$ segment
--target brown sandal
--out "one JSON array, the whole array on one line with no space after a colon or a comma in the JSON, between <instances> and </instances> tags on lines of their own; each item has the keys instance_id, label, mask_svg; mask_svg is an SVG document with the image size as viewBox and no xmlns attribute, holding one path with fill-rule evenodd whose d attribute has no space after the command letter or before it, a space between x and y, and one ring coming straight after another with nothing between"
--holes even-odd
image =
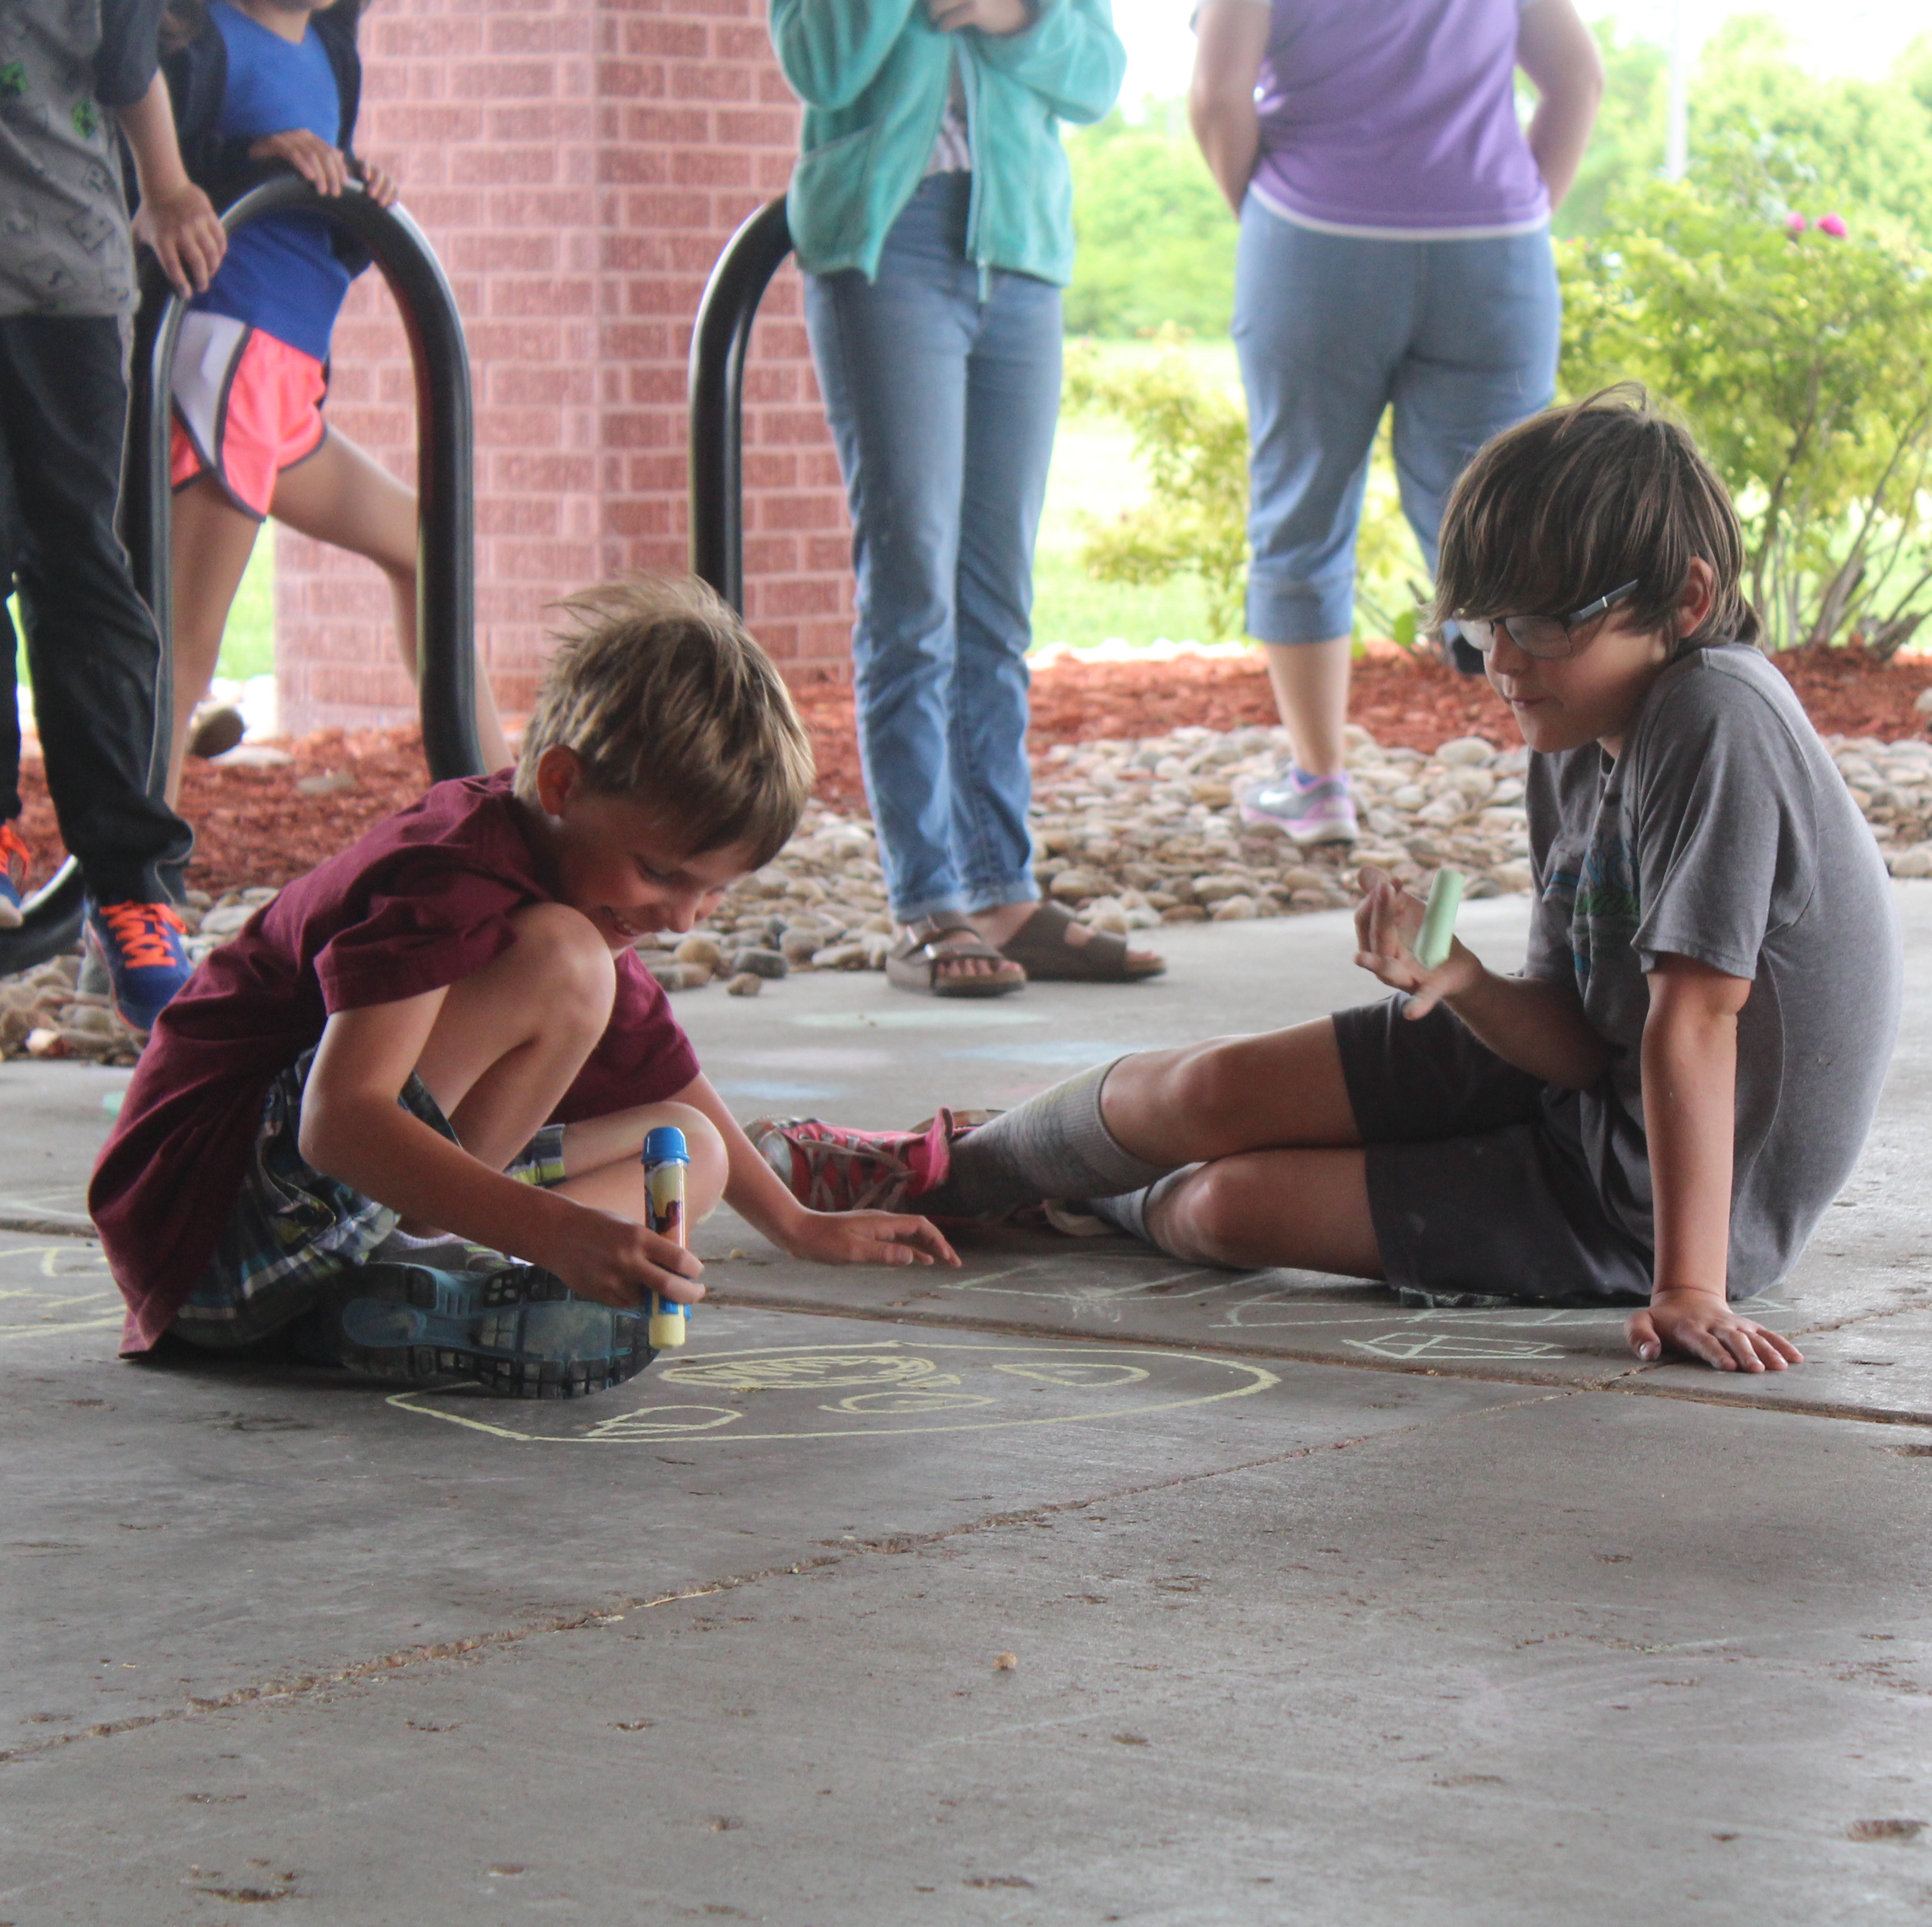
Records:
<instances>
[{"instance_id":1,"label":"brown sandal","mask_svg":"<svg viewBox=\"0 0 1932 1927\"><path fill-rule=\"evenodd\" d=\"M964 919L942 913L911 924L888 955L886 968L889 981L900 987L941 997L983 997L1004 995L1024 987L1028 975L1023 966L982 940ZM1000 966L994 972L968 975L942 974L944 966L958 961L982 961Z\"/></svg>"},{"instance_id":2,"label":"brown sandal","mask_svg":"<svg viewBox=\"0 0 1932 1927\"><path fill-rule=\"evenodd\" d=\"M1043 901L1019 930L1000 948L1000 955L1024 967L1029 981L1121 982L1142 980L1164 973L1167 965L1159 959L1149 964L1132 962L1126 941L1112 933L1094 931L1086 943L1076 946L1068 941L1065 932L1076 920L1060 904Z\"/></svg>"}]
</instances>

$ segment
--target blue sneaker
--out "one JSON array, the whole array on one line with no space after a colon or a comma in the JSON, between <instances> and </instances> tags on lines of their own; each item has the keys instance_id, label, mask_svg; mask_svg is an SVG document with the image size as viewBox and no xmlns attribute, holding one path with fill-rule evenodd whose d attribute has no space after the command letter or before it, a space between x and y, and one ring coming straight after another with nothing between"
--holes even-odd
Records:
<instances>
[{"instance_id":1,"label":"blue sneaker","mask_svg":"<svg viewBox=\"0 0 1932 1927\"><path fill-rule=\"evenodd\" d=\"M1299 844L1309 845L1330 842L1354 842L1360 834L1348 778L1345 772L1328 777L1310 777L1291 763L1274 778L1248 786L1237 793L1240 814L1246 822L1271 823Z\"/></svg>"},{"instance_id":2,"label":"blue sneaker","mask_svg":"<svg viewBox=\"0 0 1932 1927\"><path fill-rule=\"evenodd\" d=\"M114 1005L129 1026L142 1035L151 1030L159 1014L187 981L193 969L184 949L184 925L172 906L166 904L126 902L99 906L89 899L86 907L86 925L110 974Z\"/></svg>"},{"instance_id":3,"label":"blue sneaker","mask_svg":"<svg viewBox=\"0 0 1932 1927\"><path fill-rule=\"evenodd\" d=\"M345 1366L364 1376L416 1386L474 1380L496 1396L530 1398L568 1398L604 1390L640 1374L656 1355L647 1341L648 1316L644 1311L622 1310L578 1297L553 1273L524 1263L488 1272L449 1272L414 1263L370 1263L341 1278L322 1318L337 1328L328 1335L329 1347Z\"/></svg>"},{"instance_id":4,"label":"blue sneaker","mask_svg":"<svg viewBox=\"0 0 1932 1927\"><path fill-rule=\"evenodd\" d=\"M22 921L21 905L25 897L32 853L19 833L14 821L0 823L0 929L16 928Z\"/></svg>"}]
</instances>

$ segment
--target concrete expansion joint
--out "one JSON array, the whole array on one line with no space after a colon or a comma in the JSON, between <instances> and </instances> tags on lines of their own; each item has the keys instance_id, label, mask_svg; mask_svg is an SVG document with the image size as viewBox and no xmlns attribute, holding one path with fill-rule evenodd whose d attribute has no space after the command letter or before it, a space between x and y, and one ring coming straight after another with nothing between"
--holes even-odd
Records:
<instances>
[{"instance_id":1,"label":"concrete expansion joint","mask_svg":"<svg viewBox=\"0 0 1932 1927\"><path fill-rule=\"evenodd\" d=\"M20 1762L80 1743L238 1709L281 1706L314 1698L331 1688L386 1678L437 1662L458 1660L549 1635L602 1629L639 1614L784 1578L806 1576L868 1557L910 1554L972 1536L1042 1523L1054 1518L1260 1470L1497 1416L1488 1409L1424 1419L1408 1425L1295 1448L1198 1471L1113 1488L1082 1497L986 1515L930 1532L819 1542L827 1549L818 1554L647 1595L622 1597L603 1606L550 1616L524 1625L414 1647L294 1678L240 1686L144 1714L102 1722L28 1744L0 1749L0 1766ZM1561 1387L1502 1409L1510 1411L1573 1396L1583 1387Z\"/></svg>"},{"instance_id":2,"label":"concrete expansion joint","mask_svg":"<svg viewBox=\"0 0 1932 1927\"><path fill-rule=\"evenodd\" d=\"M69 1237L89 1242L97 1242L94 1228L90 1219L64 1213L47 1215L0 1213L0 1231L30 1235Z\"/></svg>"},{"instance_id":3,"label":"concrete expansion joint","mask_svg":"<svg viewBox=\"0 0 1932 1927\"><path fill-rule=\"evenodd\" d=\"M1903 1407L1886 1407L1832 1399L1813 1400L1784 1395L1760 1397L1731 1389L1746 1374L1710 1374L1715 1383L1708 1389L1696 1383L1647 1383L1642 1376L1616 1383L1582 1388L1633 1395L1660 1398L1722 1407L1772 1412L1776 1414L1869 1425L1932 1427L1932 1410ZM1783 1380L1786 1374L1762 1374L1767 1380Z\"/></svg>"}]
</instances>

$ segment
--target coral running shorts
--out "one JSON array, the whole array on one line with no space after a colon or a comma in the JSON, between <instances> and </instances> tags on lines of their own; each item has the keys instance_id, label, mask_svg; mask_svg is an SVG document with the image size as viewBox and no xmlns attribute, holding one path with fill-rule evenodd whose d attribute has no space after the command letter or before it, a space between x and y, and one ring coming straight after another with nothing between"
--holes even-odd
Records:
<instances>
[{"instance_id":1,"label":"coral running shorts","mask_svg":"<svg viewBox=\"0 0 1932 1927\"><path fill-rule=\"evenodd\" d=\"M183 318L173 367L171 481L177 490L206 472L214 475L236 505L259 520L268 516L279 472L315 452L326 433L320 410L327 383L324 364L278 339L230 316L194 310Z\"/></svg>"}]
</instances>

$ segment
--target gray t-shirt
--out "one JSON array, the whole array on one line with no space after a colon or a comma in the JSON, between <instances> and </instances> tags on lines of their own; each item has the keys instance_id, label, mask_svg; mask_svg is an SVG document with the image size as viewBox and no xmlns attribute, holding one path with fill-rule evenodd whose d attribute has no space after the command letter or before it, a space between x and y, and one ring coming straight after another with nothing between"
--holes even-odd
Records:
<instances>
[{"instance_id":1,"label":"gray t-shirt","mask_svg":"<svg viewBox=\"0 0 1932 1927\"><path fill-rule=\"evenodd\" d=\"M1681 954L1754 984L1739 1020L1729 1290L1736 1296L1767 1289L1786 1274L1858 1157L1874 1114L1899 1021L1904 961L1892 887L1870 831L1786 680L1754 647L1733 646L1697 651L1668 667L1651 688L1614 761L1596 746L1532 757L1526 799L1539 896L1526 974L1576 985L1590 1025L1616 1052L1611 1070L1592 1091L1550 1095L1552 1127L1578 1138L1608 1212L1640 1243L1653 1245L1652 1191L1640 1087L1640 1046L1649 1002L1645 972L1661 954Z\"/></svg>"},{"instance_id":2,"label":"gray t-shirt","mask_svg":"<svg viewBox=\"0 0 1932 1927\"><path fill-rule=\"evenodd\" d=\"M138 301L133 251L122 183L119 136L110 110L141 100L157 70L156 32L161 0L0 0L0 316L111 316L131 313Z\"/></svg>"}]
</instances>

